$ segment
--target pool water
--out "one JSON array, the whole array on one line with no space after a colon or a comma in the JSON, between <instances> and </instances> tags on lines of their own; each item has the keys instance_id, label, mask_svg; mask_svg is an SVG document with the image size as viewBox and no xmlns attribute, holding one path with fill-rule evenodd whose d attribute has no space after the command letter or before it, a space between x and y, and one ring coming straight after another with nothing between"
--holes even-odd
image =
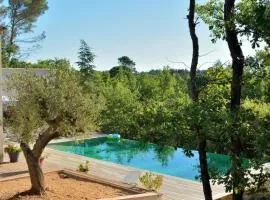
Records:
<instances>
[{"instance_id":1,"label":"pool water","mask_svg":"<svg viewBox=\"0 0 270 200\"><path fill-rule=\"evenodd\" d=\"M197 151L192 151L193 156L189 157L187 156L182 148L162 147L154 144L138 142L138 141L124 139L112 141L105 137L91 139L78 141L65 142L53 144L49 144L49 148L97 159L111 162L123 165L142 169L178 177L191 180L196 180L199 175L199 157ZM207 153L209 168L217 170L223 174L230 166L230 160L228 156L219 154Z\"/></svg>"}]
</instances>

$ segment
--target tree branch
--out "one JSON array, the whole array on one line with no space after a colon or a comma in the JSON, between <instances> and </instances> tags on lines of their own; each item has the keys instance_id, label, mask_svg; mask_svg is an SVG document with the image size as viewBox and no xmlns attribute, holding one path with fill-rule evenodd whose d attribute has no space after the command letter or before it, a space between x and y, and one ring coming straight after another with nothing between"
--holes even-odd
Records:
<instances>
[{"instance_id":1,"label":"tree branch","mask_svg":"<svg viewBox=\"0 0 270 200\"><path fill-rule=\"evenodd\" d=\"M174 63L183 64L186 68L190 68L189 67L185 62L177 61L172 61L167 58L166 59L166 60L172 63Z\"/></svg>"},{"instance_id":2,"label":"tree branch","mask_svg":"<svg viewBox=\"0 0 270 200\"><path fill-rule=\"evenodd\" d=\"M26 154L29 155L33 155L33 153L31 149L28 144L27 144L23 142L19 144L21 145L20 146L25 156Z\"/></svg>"},{"instance_id":3,"label":"tree branch","mask_svg":"<svg viewBox=\"0 0 270 200\"><path fill-rule=\"evenodd\" d=\"M190 35L192 42L193 52L192 56L192 60L190 68L190 75L191 81L190 79L191 85L192 100L196 101L198 100L198 93L196 81L196 75L198 62L199 54L199 47L198 38L196 34L196 21L194 21L195 15L195 0L190 0L189 15L188 13L187 19L188 17L188 22Z\"/></svg>"},{"instance_id":4,"label":"tree branch","mask_svg":"<svg viewBox=\"0 0 270 200\"><path fill-rule=\"evenodd\" d=\"M50 127L49 127L41 134L40 134L33 148L33 153L37 159L38 158L41 156L41 155L44 149L49 142L54 139L58 137L59 137L59 132L58 132L54 130Z\"/></svg>"},{"instance_id":5,"label":"tree branch","mask_svg":"<svg viewBox=\"0 0 270 200\"><path fill-rule=\"evenodd\" d=\"M208 55L216 51L213 50L211 51L210 51L204 54L200 55L199 56L199 57L203 57Z\"/></svg>"}]
</instances>

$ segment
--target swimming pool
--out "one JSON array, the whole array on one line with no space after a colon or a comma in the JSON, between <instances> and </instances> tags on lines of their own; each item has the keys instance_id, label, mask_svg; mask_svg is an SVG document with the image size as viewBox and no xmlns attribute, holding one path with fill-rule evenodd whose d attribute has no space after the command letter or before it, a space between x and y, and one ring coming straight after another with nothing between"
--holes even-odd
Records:
<instances>
[{"instance_id":1,"label":"swimming pool","mask_svg":"<svg viewBox=\"0 0 270 200\"><path fill-rule=\"evenodd\" d=\"M197 151L192 151L194 156L190 157L186 156L182 148L163 147L153 144L140 142L132 140L124 139L111 141L105 137L83 140L76 142L73 141L57 143L48 145L49 148L97 159L117 163L123 165L142 169L178 177L191 180L196 180L199 174L199 160ZM228 156L219 154L207 153L207 156L209 167L224 172L227 170L230 164L230 160Z\"/></svg>"}]
</instances>

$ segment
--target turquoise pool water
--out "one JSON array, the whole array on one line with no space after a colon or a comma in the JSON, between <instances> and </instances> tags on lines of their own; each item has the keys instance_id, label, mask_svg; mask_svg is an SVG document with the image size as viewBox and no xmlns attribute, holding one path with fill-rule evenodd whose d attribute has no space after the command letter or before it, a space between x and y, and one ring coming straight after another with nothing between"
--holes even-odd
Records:
<instances>
[{"instance_id":1,"label":"turquoise pool water","mask_svg":"<svg viewBox=\"0 0 270 200\"><path fill-rule=\"evenodd\" d=\"M183 149L179 148L176 149L171 147L161 147L155 144L143 143L132 140L122 139L119 141L111 141L104 137L91 139L77 142L64 142L49 145L49 148L85 156L88 157L111 162L142 169L191 180L196 180L199 174L199 169L198 151L192 151L194 156L190 157L187 157ZM211 153L207 153L208 163L210 168L218 170L221 172L225 172L228 168L230 164L229 157L224 155Z\"/></svg>"}]
</instances>

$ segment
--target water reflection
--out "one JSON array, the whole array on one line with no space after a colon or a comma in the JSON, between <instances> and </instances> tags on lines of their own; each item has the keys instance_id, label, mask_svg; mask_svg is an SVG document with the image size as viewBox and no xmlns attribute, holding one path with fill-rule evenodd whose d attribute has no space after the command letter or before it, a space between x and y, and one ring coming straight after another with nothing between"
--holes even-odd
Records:
<instances>
[{"instance_id":1,"label":"water reflection","mask_svg":"<svg viewBox=\"0 0 270 200\"><path fill-rule=\"evenodd\" d=\"M181 148L175 148L167 146L162 146L130 140L122 139L118 141L111 141L104 137L105 138L100 138L88 140L84 140L79 142L67 142L48 145L52 148L93 158L112 162L124 165L143 169L166 174L192 180L196 180L199 174L198 163L199 165L198 155L198 151L185 151ZM207 155L209 166L210 168L214 168L221 172L225 172L230 166L230 161L228 156L218 154L208 153Z\"/></svg>"}]
</instances>

